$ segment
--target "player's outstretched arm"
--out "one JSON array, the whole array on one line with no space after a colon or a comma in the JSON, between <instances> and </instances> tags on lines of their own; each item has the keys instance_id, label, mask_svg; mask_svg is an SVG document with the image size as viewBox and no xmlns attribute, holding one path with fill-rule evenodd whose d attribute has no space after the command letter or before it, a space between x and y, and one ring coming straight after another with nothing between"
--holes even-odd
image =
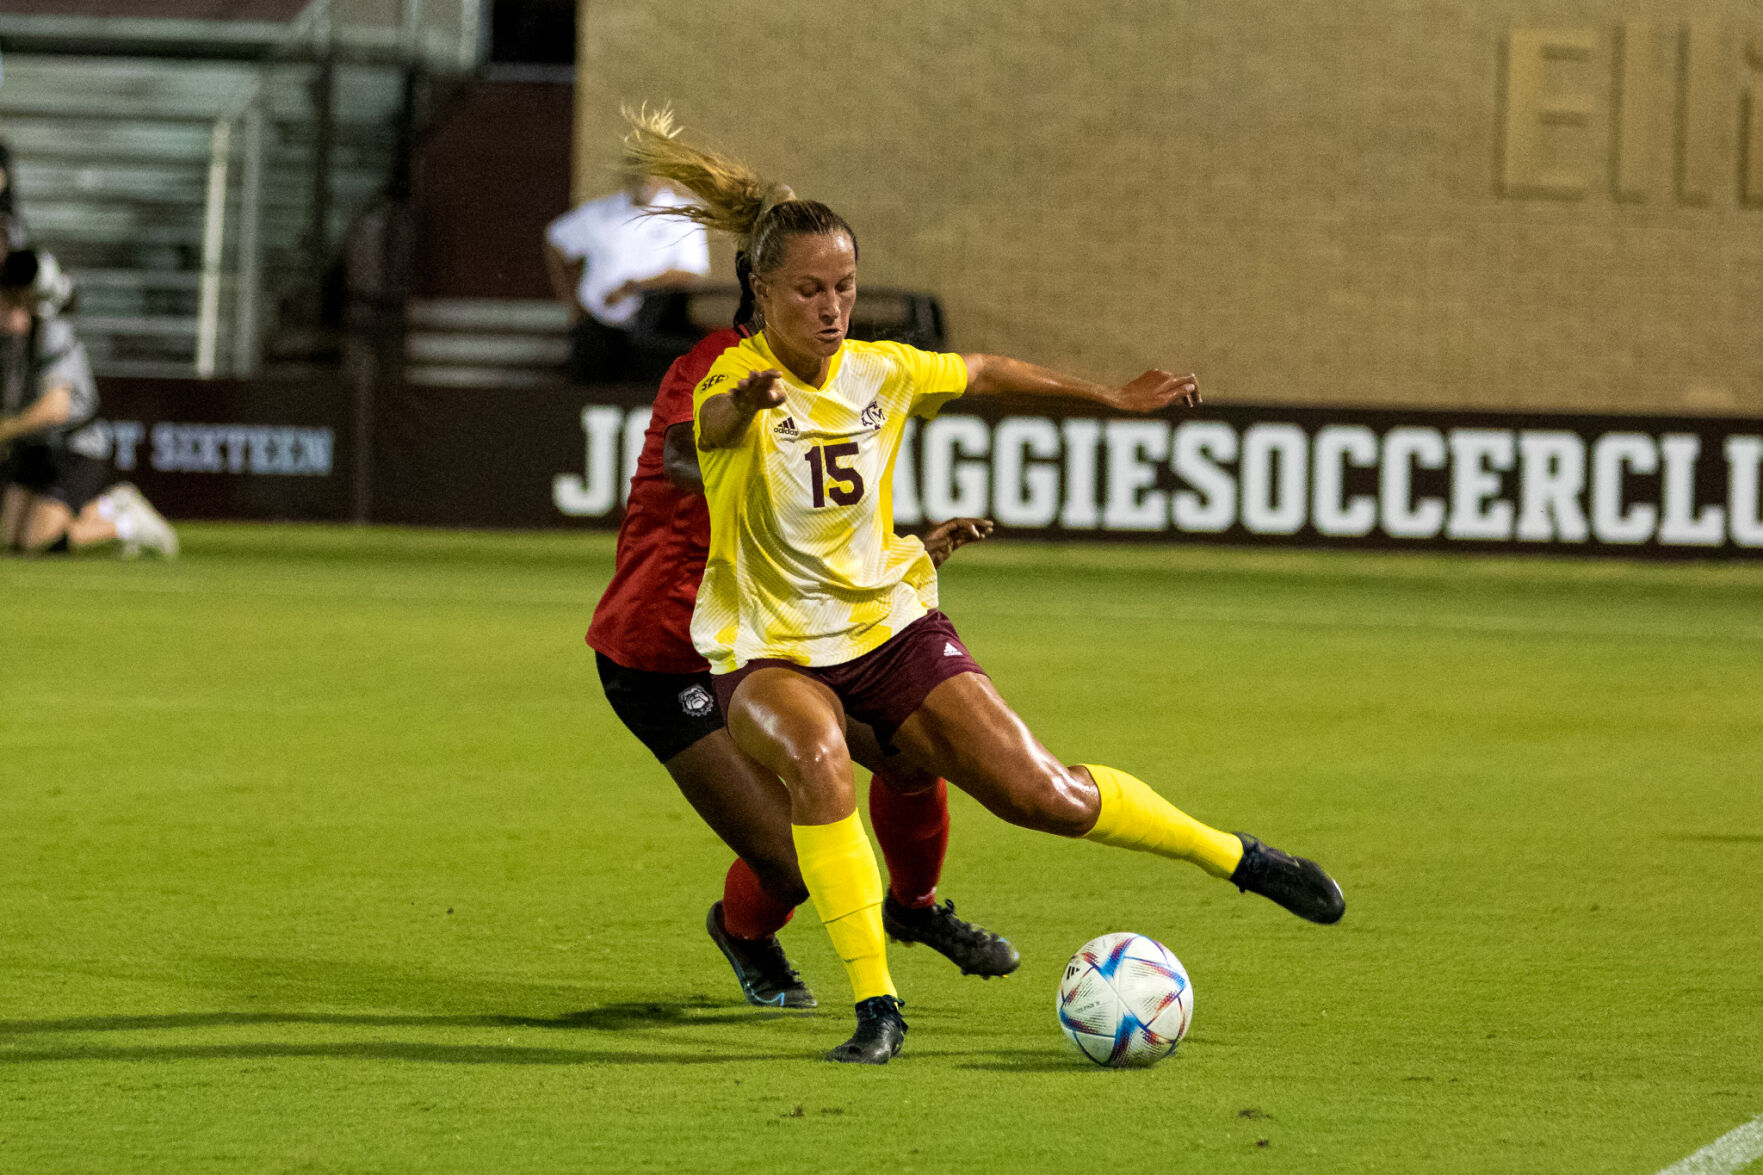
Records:
<instances>
[{"instance_id":1,"label":"player's outstretched arm","mask_svg":"<svg viewBox=\"0 0 1763 1175\"><path fill-rule=\"evenodd\" d=\"M731 391L713 396L705 400L699 410L697 441L699 450L730 448L739 445L757 413L779 406L785 398L779 382L783 374L774 368L750 374L737 383Z\"/></svg>"},{"instance_id":2,"label":"player's outstretched arm","mask_svg":"<svg viewBox=\"0 0 1763 1175\"><path fill-rule=\"evenodd\" d=\"M1202 400L1196 375L1191 373L1179 375L1155 369L1118 388L1099 384L1005 356L971 354L962 356L968 372L967 395L1055 397L1086 400L1124 411L1139 413L1154 412L1173 404L1185 407L1196 407Z\"/></svg>"},{"instance_id":3,"label":"player's outstretched arm","mask_svg":"<svg viewBox=\"0 0 1763 1175\"><path fill-rule=\"evenodd\" d=\"M933 526L922 538L923 544L935 567L940 568L958 548L972 542L984 541L994 533L995 525L990 519L958 517Z\"/></svg>"}]
</instances>

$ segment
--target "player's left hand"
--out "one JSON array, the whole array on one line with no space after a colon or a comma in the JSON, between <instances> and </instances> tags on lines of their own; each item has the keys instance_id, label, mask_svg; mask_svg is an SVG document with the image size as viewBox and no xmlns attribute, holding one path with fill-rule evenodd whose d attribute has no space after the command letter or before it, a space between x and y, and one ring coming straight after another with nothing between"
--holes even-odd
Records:
<instances>
[{"instance_id":1,"label":"player's left hand","mask_svg":"<svg viewBox=\"0 0 1763 1175\"><path fill-rule=\"evenodd\" d=\"M1173 404L1183 407L1196 407L1203 401L1196 376L1191 373L1180 375L1154 369L1145 373L1118 390L1114 398L1115 406L1130 412L1143 413L1154 412Z\"/></svg>"},{"instance_id":2,"label":"player's left hand","mask_svg":"<svg viewBox=\"0 0 1763 1175\"><path fill-rule=\"evenodd\" d=\"M779 406L785 401L785 395L781 382L783 378L782 373L774 368L751 373L739 381L729 393L737 408L746 413L753 414Z\"/></svg>"},{"instance_id":3,"label":"player's left hand","mask_svg":"<svg viewBox=\"0 0 1763 1175\"><path fill-rule=\"evenodd\" d=\"M983 541L991 536L995 528L993 521L988 519L962 517L949 520L933 526L923 537L922 542L935 567L940 567L958 548L971 542Z\"/></svg>"}]
</instances>

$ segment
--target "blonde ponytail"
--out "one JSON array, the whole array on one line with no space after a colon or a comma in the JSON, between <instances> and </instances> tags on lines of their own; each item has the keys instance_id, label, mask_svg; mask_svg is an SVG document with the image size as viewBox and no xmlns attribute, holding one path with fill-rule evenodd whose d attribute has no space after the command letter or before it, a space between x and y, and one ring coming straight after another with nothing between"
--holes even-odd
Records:
<instances>
[{"instance_id":1,"label":"blonde ponytail","mask_svg":"<svg viewBox=\"0 0 1763 1175\"><path fill-rule=\"evenodd\" d=\"M627 179L651 177L667 181L688 191L697 200L694 204L657 210L650 214L682 217L735 237L738 253L746 258L750 272L767 273L781 263L786 242L796 235L844 233L856 249L856 235L845 220L822 202L800 200L786 184L766 179L738 160L681 142L671 109L624 106L620 109L627 126L620 165ZM749 289L743 276L743 292Z\"/></svg>"},{"instance_id":2,"label":"blonde ponytail","mask_svg":"<svg viewBox=\"0 0 1763 1175\"><path fill-rule=\"evenodd\" d=\"M669 210L670 214L689 218L707 227L732 234L745 247L761 217L777 204L794 197L787 186L766 180L740 161L681 142L671 109L664 107L653 112L646 106L636 109L624 105L620 111L628 127L623 143L621 167L627 178L652 177L668 181L690 192L698 201L693 206Z\"/></svg>"}]
</instances>

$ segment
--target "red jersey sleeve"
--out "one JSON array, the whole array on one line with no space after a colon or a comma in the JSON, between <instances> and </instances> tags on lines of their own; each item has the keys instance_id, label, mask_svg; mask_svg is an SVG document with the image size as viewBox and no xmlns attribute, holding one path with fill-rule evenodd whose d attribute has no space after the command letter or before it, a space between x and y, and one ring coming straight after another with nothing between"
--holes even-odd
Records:
<instances>
[{"instance_id":1,"label":"red jersey sleeve","mask_svg":"<svg viewBox=\"0 0 1763 1175\"><path fill-rule=\"evenodd\" d=\"M664 431L673 425L692 422L692 391L714 360L714 355L706 356L698 363L699 352L694 351L675 361L666 373L653 406L652 425Z\"/></svg>"},{"instance_id":2,"label":"red jersey sleeve","mask_svg":"<svg viewBox=\"0 0 1763 1175\"><path fill-rule=\"evenodd\" d=\"M624 667L662 673L700 673L708 667L690 643L689 624L709 545L709 519L703 496L671 484L663 472L664 435L671 426L693 421L693 391L725 349L738 344L743 333L730 329L716 332L673 363L659 387L619 533L614 574L595 611L587 639L589 645Z\"/></svg>"},{"instance_id":3,"label":"red jersey sleeve","mask_svg":"<svg viewBox=\"0 0 1763 1175\"><path fill-rule=\"evenodd\" d=\"M730 347L738 344L743 335L735 330L717 331L672 364L663 379L653 407L652 426L663 430L676 424L689 423L693 420L693 392L718 357Z\"/></svg>"}]
</instances>

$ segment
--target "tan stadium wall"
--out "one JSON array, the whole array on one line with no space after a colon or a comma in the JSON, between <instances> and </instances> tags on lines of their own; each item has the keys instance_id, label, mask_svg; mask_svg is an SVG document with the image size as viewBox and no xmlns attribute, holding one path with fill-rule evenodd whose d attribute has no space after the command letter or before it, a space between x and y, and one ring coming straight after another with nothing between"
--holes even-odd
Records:
<instances>
[{"instance_id":1,"label":"tan stadium wall","mask_svg":"<svg viewBox=\"0 0 1763 1175\"><path fill-rule=\"evenodd\" d=\"M847 215L862 238L864 281L933 289L946 301L956 348L1012 354L1103 378L1125 378L1150 365L1198 370L1210 395L1235 401L1763 415L1763 9L1738 0L1478 3L1417 0L1189 0L1179 3L1030 0L668 0L582 0L575 183L580 196L607 189L621 101L671 102L690 136L724 148Z\"/></svg>"}]
</instances>

